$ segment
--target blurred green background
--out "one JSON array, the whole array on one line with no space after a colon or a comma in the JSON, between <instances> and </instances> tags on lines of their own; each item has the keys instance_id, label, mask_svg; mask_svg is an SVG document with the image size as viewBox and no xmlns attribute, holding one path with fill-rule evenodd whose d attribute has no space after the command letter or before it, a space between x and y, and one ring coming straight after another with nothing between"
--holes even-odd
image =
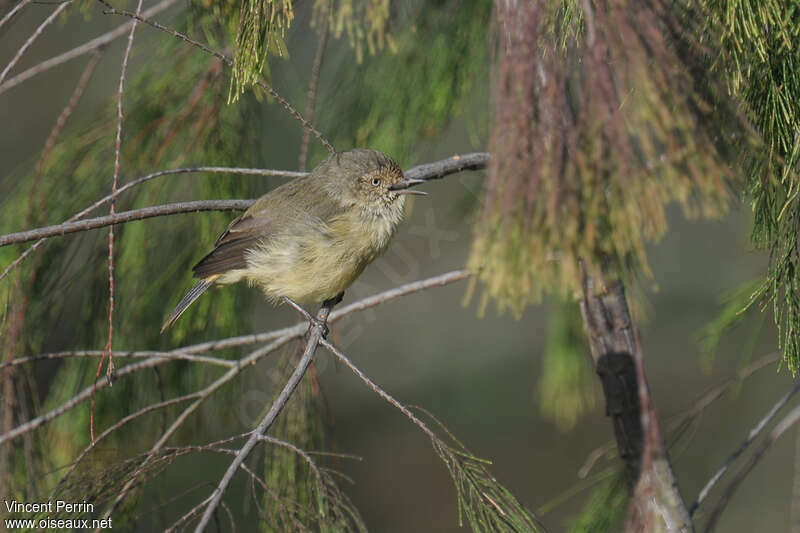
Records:
<instances>
[{"instance_id":1,"label":"blurred green background","mask_svg":"<svg viewBox=\"0 0 800 533\"><path fill-rule=\"evenodd\" d=\"M543 399L540 390L548 330L562 304L553 300L528 308L519 321L490 309L480 319L474 302L464 306L465 282L401 298L333 326L333 338L363 371L402 402L430 410L476 455L492 460L491 472L534 513L579 483L578 472L590 453L613 439L597 381L589 382L594 405L569 428L543 413ZM488 35L478 30L488 24L488 3L476 2L457 11L450 2L432 2L433 7L403 5L392 32L416 27L412 42L430 56L464 42L471 52L457 52L457 68L403 53L403 38L398 38L398 51L384 49L358 63L346 38L331 38L322 71L315 123L342 150L370 140L370 147L390 151L405 168L460 153L485 150L489 92ZM647 249L654 279L640 279L633 295L653 398L663 423L693 405L697 397L756 358L778 350L772 320L757 309L724 337L711 360L701 353L701 329L720 314L724 294L763 274L768 259L749 245L750 212L742 202L723 221L686 220L678 208L670 210L668 235ZM364 460L337 459L334 466L353 480L341 482L372 532L459 531L455 494L448 473L422 433L320 349L316 367L328 409L329 443L336 451L360 456ZM119 231L116 350L162 348L292 324L293 312L266 306L253 288L209 293L189 326L172 337L158 338L158 324L190 282L189 268L234 215L201 213L135 222ZM30 310L29 331L21 355L72 349L100 349L105 343L106 229L58 238L48 243ZM470 249L472 218L484 174L480 172L454 175L424 187L431 196L413 201L408 217L385 256L372 265L345 296L344 304L395 285L463 267ZM232 117L184 157L182 145L160 159L123 154L121 183L154 170L185 165L241 165L296 170L302 129L279 106L248 94L226 112ZM3 233L25 229L17 204L25 198L39 151L84 65L80 59L60 66L0 95L0 208ZM704 483L791 382L789 373L770 365L730 391L708 409L672 449L672 460L685 500L692 501ZM774 446L736 494L717 529L725 532L787 531L800 517L792 507L797 445L794 429ZM203 442L250 429L272 396L275 386L265 378L273 355L208 402L177 435L176 442ZM126 131L148 151L147 111L157 117L159 103L142 87L147 76L160 77L185 96L194 87L193 70L158 69L164 50L185 50L166 35L140 25L134 44L126 96ZM204 486L172 503L185 488L221 476L229 458L200 456L180 459L141 495L139 531L165 527L212 487ZM165 202L218 197L255 197L279 183L279 179L218 174L168 177L142 186L134 196L119 198L118 210ZM42 181L50 204L43 221L52 224L110 190L109 166L63 165L56 150ZM277 90L302 110L318 38L308 30L311 5L298 2L292 30L287 34L288 60L270 59L270 76ZM46 31L19 63L15 73L125 21L88 2ZM124 38L109 46L61 139L80 134L93 121L112 121ZM98 393L97 427L103 429L137 406L159 400L153 373L143 373ZM33 367L43 405L91 383L96 361L71 360ZM81 405L57 431L46 435L38 453L56 463L87 443L88 405ZM0 64L4 66L53 6L33 3L0 32ZM111 459L146 450L161 422L160 414L100 451ZM553 531L565 530L579 513L594 484L538 517ZM227 495L242 530L258 529L248 486L241 478ZM205 375L184 378L185 364L164 373L174 395L184 394ZM188 9L182 4L156 19L181 28ZM94 147L107 162L113 160L113 136L103 135ZM466 19L461 40L442 30ZM325 149L312 141L311 165L323 158ZM213 96L225 107L227 77ZM7 247L0 256L4 268L16 255ZM600 460L593 473L615 465L615 459ZM23 470L23 455L15 450L15 469ZM9 308L10 280L5 280L4 305ZM192 34L202 39L202 16ZM41 485L52 483L57 470L44 477Z\"/></svg>"}]
</instances>

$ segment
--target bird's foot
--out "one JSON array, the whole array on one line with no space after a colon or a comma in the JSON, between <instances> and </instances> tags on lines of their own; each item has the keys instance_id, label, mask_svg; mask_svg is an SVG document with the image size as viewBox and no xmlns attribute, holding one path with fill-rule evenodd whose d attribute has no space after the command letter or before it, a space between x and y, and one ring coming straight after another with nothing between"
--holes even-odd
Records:
<instances>
[{"instance_id":1,"label":"bird's foot","mask_svg":"<svg viewBox=\"0 0 800 533\"><path fill-rule=\"evenodd\" d=\"M324 301L322 305L325 307L333 308L334 306L338 304L343 300L344 292L340 292L339 294L334 297Z\"/></svg>"},{"instance_id":2,"label":"bird's foot","mask_svg":"<svg viewBox=\"0 0 800 533\"><path fill-rule=\"evenodd\" d=\"M312 315L301 306L286 296L282 297L283 301L291 306L301 314L305 319L309 321L309 329L307 333L310 333L312 327L318 327L321 331L322 338L326 338L330 330L326 323L326 322L320 320Z\"/></svg>"}]
</instances>

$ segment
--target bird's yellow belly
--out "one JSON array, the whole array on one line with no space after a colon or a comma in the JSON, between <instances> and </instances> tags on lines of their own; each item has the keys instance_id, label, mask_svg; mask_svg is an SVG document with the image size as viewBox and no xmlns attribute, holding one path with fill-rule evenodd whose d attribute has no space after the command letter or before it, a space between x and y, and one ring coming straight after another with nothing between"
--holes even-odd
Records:
<instances>
[{"instance_id":1,"label":"bird's yellow belly","mask_svg":"<svg viewBox=\"0 0 800 533\"><path fill-rule=\"evenodd\" d=\"M267 247L254 250L247 259L249 267L243 274L249 283L260 287L271 301L277 301L286 296L298 303L318 303L334 297L349 287L365 268L382 250L370 246L353 248L352 244L329 241L327 243L295 241L282 243L274 242Z\"/></svg>"}]
</instances>

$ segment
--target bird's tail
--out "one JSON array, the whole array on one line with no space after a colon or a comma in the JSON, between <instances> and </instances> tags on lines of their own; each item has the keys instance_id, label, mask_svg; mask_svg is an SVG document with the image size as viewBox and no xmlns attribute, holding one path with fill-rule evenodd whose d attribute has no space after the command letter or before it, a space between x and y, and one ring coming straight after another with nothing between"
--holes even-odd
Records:
<instances>
[{"instance_id":1,"label":"bird's tail","mask_svg":"<svg viewBox=\"0 0 800 533\"><path fill-rule=\"evenodd\" d=\"M172 311L164 323L161 329L161 334L165 331L177 321L190 305L210 287L219 276L218 274L201 280L192 287Z\"/></svg>"}]
</instances>

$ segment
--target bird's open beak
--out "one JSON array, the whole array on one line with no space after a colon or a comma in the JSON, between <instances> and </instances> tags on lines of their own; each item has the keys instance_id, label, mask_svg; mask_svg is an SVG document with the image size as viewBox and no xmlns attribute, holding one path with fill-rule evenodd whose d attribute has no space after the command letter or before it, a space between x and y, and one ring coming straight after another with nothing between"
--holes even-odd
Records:
<instances>
[{"instance_id":1,"label":"bird's open beak","mask_svg":"<svg viewBox=\"0 0 800 533\"><path fill-rule=\"evenodd\" d=\"M429 194L423 191L413 190L409 188L414 186L425 182L427 180L415 179L404 179L389 187L389 189L399 195L407 194L410 195L426 195Z\"/></svg>"}]
</instances>

